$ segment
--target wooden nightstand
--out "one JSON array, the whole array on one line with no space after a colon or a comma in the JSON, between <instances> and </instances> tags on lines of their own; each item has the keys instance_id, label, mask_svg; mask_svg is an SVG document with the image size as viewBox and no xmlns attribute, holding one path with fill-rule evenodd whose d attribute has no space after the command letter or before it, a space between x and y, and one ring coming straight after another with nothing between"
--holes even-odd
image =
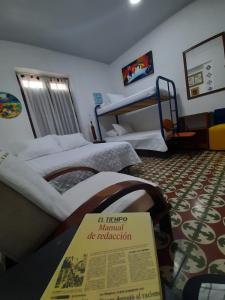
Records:
<instances>
[{"instance_id":1,"label":"wooden nightstand","mask_svg":"<svg viewBox=\"0 0 225 300\"><path fill-rule=\"evenodd\" d=\"M202 113L184 116L179 118L179 126L180 131L191 131L196 132L196 134L193 138L193 143L197 149L209 149L209 138L208 129L210 126L210 121L211 117L210 113L206 112Z\"/></svg>"}]
</instances>

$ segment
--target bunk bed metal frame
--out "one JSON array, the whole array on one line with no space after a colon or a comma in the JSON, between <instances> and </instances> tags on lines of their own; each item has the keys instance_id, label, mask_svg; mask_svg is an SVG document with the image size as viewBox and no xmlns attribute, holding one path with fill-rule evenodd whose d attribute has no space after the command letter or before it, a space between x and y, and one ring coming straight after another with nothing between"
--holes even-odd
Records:
<instances>
[{"instance_id":1,"label":"bunk bed metal frame","mask_svg":"<svg viewBox=\"0 0 225 300\"><path fill-rule=\"evenodd\" d=\"M131 103L115 108L104 113L97 113L101 105L95 105L95 114L100 140L103 141L102 136L100 125L99 118L103 116L115 116L117 124L119 124L119 120L118 116L127 113L148 107L154 105L158 106L159 117L160 121L161 133L165 141L165 136L163 126L163 112L161 103L165 101L169 101L170 117L173 124L172 132L175 133L179 131L178 124L178 108L177 101L176 88L175 84L172 80L162 76L158 76L156 79L156 93L148 97L143 98L135 101ZM166 83L167 87L167 92L165 95L165 89L162 95L160 88L162 82Z\"/></svg>"}]
</instances>

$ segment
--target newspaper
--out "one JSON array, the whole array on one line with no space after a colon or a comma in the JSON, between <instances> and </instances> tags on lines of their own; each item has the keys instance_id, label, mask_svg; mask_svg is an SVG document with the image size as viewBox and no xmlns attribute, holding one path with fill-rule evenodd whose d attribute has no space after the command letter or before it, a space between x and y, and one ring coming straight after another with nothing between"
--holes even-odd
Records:
<instances>
[{"instance_id":1,"label":"newspaper","mask_svg":"<svg viewBox=\"0 0 225 300\"><path fill-rule=\"evenodd\" d=\"M162 299L158 267L152 223L149 213L116 213L112 214L87 214L85 217L47 287L41 299L65 299L88 300L138 300L145 299L158 300Z\"/></svg>"}]
</instances>

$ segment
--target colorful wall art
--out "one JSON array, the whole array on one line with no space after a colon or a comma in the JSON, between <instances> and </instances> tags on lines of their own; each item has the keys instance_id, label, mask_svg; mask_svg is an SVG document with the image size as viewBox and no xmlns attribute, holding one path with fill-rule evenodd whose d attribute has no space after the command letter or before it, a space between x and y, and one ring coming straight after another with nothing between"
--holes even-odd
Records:
<instances>
[{"instance_id":1,"label":"colorful wall art","mask_svg":"<svg viewBox=\"0 0 225 300\"><path fill-rule=\"evenodd\" d=\"M122 72L124 84L126 86L132 83L149 75L154 73L154 69L153 60L152 51L149 51L149 52L142 56L138 58L134 61L128 65L123 68L122 67Z\"/></svg>"},{"instance_id":2,"label":"colorful wall art","mask_svg":"<svg viewBox=\"0 0 225 300\"><path fill-rule=\"evenodd\" d=\"M0 118L10 119L13 118L17 117L21 112L22 110L22 106L20 101L14 96L8 93L2 92L0 92Z\"/></svg>"}]
</instances>

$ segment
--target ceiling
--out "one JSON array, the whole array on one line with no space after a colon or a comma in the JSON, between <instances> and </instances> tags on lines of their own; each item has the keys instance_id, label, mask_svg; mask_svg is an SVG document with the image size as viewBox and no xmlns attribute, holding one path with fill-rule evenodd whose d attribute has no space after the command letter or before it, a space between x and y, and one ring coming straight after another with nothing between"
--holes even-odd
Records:
<instances>
[{"instance_id":1,"label":"ceiling","mask_svg":"<svg viewBox=\"0 0 225 300\"><path fill-rule=\"evenodd\" d=\"M0 39L24 43L83 57L106 63L111 63L144 36L169 17L194 0L143 0L140 4L133 6L130 5L128 0L24 0L0 0L1 5L0 32Z\"/></svg>"}]
</instances>

